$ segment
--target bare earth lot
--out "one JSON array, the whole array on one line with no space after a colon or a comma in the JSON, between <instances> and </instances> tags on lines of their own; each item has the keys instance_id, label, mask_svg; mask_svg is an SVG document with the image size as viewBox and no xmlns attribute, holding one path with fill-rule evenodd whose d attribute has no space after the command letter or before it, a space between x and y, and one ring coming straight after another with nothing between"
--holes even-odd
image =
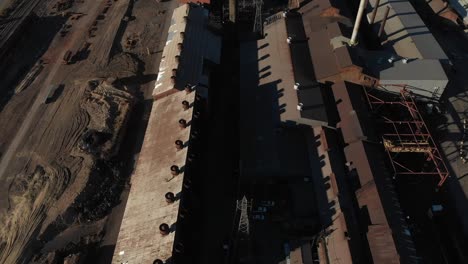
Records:
<instances>
[{"instance_id":1,"label":"bare earth lot","mask_svg":"<svg viewBox=\"0 0 468 264\"><path fill-rule=\"evenodd\" d=\"M175 1L159 3L149 0L117 0L113 1L69 0L65 9L57 10L56 0L45 0L37 8L36 15L23 30L22 36L5 59L0 59L0 185L0 263L64 263L83 263L88 255L96 254L93 250L103 244L112 245L113 234L106 228L111 221L115 233L118 213L110 214L111 210L120 203L120 196L126 185L132 163L138 151L125 145L129 137L138 137L133 142L142 137L145 125L144 113L148 112L144 103L148 98L156 76L170 16L176 5ZM69 50L71 54L68 64L63 61ZM135 113L136 105L143 109Z\"/></svg>"}]
</instances>

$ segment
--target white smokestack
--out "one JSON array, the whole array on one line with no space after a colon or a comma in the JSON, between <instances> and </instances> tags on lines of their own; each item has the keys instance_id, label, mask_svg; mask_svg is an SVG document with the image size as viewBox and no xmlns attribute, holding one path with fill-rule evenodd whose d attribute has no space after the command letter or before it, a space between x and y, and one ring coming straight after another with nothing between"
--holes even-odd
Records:
<instances>
[{"instance_id":1,"label":"white smokestack","mask_svg":"<svg viewBox=\"0 0 468 264\"><path fill-rule=\"evenodd\" d=\"M356 40L359 29L366 5L368 0L361 0L360 3L355 23L353 30L352 36L349 44L353 46L357 44Z\"/></svg>"}]
</instances>

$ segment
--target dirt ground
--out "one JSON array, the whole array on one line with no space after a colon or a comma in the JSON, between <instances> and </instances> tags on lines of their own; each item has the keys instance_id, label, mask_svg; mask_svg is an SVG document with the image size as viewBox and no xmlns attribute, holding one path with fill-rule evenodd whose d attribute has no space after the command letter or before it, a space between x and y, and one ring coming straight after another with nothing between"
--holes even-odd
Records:
<instances>
[{"instance_id":1,"label":"dirt ground","mask_svg":"<svg viewBox=\"0 0 468 264\"><path fill-rule=\"evenodd\" d=\"M155 81L170 16L177 4L175 0L160 3L150 0L118 0L110 1L68 0L62 10L57 9L58 0L45 0L35 9L36 17L25 27L23 36L16 46L0 64L3 73L0 77L0 195L0 263L90 263L86 259L86 254L93 255L104 239L108 246L115 235L106 233L107 222L120 223L110 212L120 201L120 195L126 187L131 165L139 151L124 145L133 135L132 145L142 139L146 119L135 115L135 107L148 99ZM148 112L143 104L141 114ZM119 232L115 225L112 230Z\"/></svg>"}]
</instances>

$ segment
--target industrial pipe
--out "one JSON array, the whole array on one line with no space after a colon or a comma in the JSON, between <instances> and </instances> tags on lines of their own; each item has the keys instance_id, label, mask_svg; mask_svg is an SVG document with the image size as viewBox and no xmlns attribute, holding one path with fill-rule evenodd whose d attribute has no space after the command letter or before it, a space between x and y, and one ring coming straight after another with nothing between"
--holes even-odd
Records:
<instances>
[{"instance_id":1,"label":"industrial pipe","mask_svg":"<svg viewBox=\"0 0 468 264\"><path fill-rule=\"evenodd\" d=\"M183 142L181 140L177 140L175 141L176 149L179 150L183 149Z\"/></svg>"},{"instance_id":2,"label":"industrial pipe","mask_svg":"<svg viewBox=\"0 0 468 264\"><path fill-rule=\"evenodd\" d=\"M356 19L350 42L350 45L353 46L357 45L357 41L356 41L363 14L368 1L369 0L361 0L360 3Z\"/></svg>"},{"instance_id":3,"label":"industrial pipe","mask_svg":"<svg viewBox=\"0 0 468 264\"><path fill-rule=\"evenodd\" d=\"M380 0L377 0L373 11L372 14L370 24L374 24L376 15L377 12L380 4Z\"/></svg>"},{"instance_id":4,"label":"industrial pipe","mask_svg":"<svg viewBox=\"0 0 468 264\"><path fill-rule=\"evenodd\" d=\"M164 235L168 235L170 231L170 228L168 224L164 223L160 225L159 228L161 235L166 236Z\"/></svg>"},{"instance_id":5,"label":"industrial pipe","mask_svg":"<svg viewBox=\"0 0 468 264\"><path fill-rule=\"evenodd\" d=\"M173 165L170 167L171 173L174 177L175 176L179 174L180 172L180 170L178 166L177 165Z\"/></svg>"},{"instance_id":6,"label":"industrial pipe","mask_svg":"<svg viewBox=\"0 0 468 264\"><path fill-rule=\"evenodd\" d=\"M184 110L188 110L190 105L188 101L184 100L182 103L183 108Z\"/></svg>"},{"instance_id":7,"label":"industrial pipe","mask_svg":"<svg viewBox=\"0 0 468 264\"><path fill-rule=\"evenodd\" d=\"M179 123L180 128L186 128L187 126L187 121L185 119L181 119L180 118Z\"/></svg>"},{"instance_id":8,"label":"industrial pipe","mask_svg":"<svg viewBox=\"0 0 468 264\"><path fill-rule=\"evenodd\" d=\"M384 30L385 25L389 14L390 8L388 5L386 8L386 11L382 22L378 33L378 37L380 38Z\"/></svg>"},{"instance_id":9,"label":"industrial pipe","mask_svg":"<svg viewBox=\"0 0 468 264\"><path fill-rule=\"evenodd\" d=\"M165 195L166 201L169 204L173 204L171 203L175 202L175 197L174 193L170 192L167 192Z\"/></svg>"}]
</instances>

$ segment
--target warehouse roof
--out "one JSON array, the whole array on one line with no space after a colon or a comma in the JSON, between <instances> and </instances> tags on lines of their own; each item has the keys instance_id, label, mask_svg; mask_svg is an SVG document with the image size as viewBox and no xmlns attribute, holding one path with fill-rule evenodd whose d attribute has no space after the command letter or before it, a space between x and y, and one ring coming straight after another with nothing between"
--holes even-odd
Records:
<instances>
[{"instance_id":1,"label":"warehouse roof","mask_svg":"<svg viewBox=\"0 0 468 264\"><path fill-rule=\"evenodd\" d=\"M259 86L277 85L282 94L278 99L278 103L282 108L281 121L286 122L294 122L306 124L314 126L328 124L329 118L329 112L326 106L326 94L323 87L317 83L313 70L313 67L306 38L303 27L301 18L298 14L291 16L283 17L282 12L268 18L264 28L265 38L257 41L258 51ZM287 38L292 37L292 43L288 45ZM299 90L294 89L295 83L299 83ZM303 106L301 111L297 110L300 103Z\"/></svg>"},{"instance_id":2,"label":"warehouse roof","mask_svg":"<svg viewBox=\"0 0 468 264\"><path fill-rule=\"evenodd\" d=\"M370 138L374 138L375 136L372 131L372 127L362 86L343 81L339 81L334 83L331 88L333 92L340 119L338 126L341 130L343 137L345 143L350 143L359 140Z\"/></svg>"},{"instance_id":3,"label":"warehouse roof","mask_svg":"<svg viewBox=\"0 0 468 264\"><path fill-rule=\"evenodd\" d=\"M171 34L162 55L165 60L161 62L160 73L153 94L156 99L153 103L141 151L139 155L135 170L131 178L131 187L116 246L112 263L152 263L157 259L167 261L172 258L174 245L176 241L176 229L180 202L184 199L182 193L184 177L187 172L185 165L187 158L187 153L191 146L177 150L175 144L176 139L187 143L193 125L191 121L193 112L193 106L184 111L181 102L186 101L191 105L195 99L195 92L188 93L177 90L169 80L166 70L171 69L175 62L173 54L177 54L177 42L181 40L178 32L185 29L186 35L183 42L189 46L182 53L181 65L187 66L178 71L179 80L197 81L202 79L203 56L207 56L215 61L219 58L219 40L206 32L203 27L205 22L206 12L202 7L185 5L175 9L170 30ZM159 230L160 224L167 224L170 228L169 234L163 236ZM176 201L168 203L165 196L167 192L175 193ZM185 128L180 128L179 119L184 119L189 125ZM173 175L171 171L173 165L178 166L179 174ZM188 16L189 27L185 28L184 16Z\"/></svg>"},{"instance_id":4,"label":"warehouse roof","mask_svg":"<svg viewBox=\"0 0 468 264\"><path fill-rule=\"evenodd\" d=\"M417 254L410 234L408 234L408 228L401 210L396 193L395 193L391 177L386 169L384 156L380 146L376 144L364 141L356 141L345 147L345 153L347 161L352 163L352 167L356 169L360 181L361 187L356 193L357 199L360 206L367 208L370 223L369 223L367 235L372 256L375 263L412 263L417 262Z\"/></svg>"},{"instance_id":5,"label":"warehouse roof","mask_svg":"<svg viewBox=\"0 0 468 264\"><path fill-rule=\"evenodd\" d=\"M317 80L324 82L328 81L335 82L342 74L346 74L355 81L358 81L362 72L361 64L358 56L347 43L348 39L351 35L352 27L352 22L347 18L342 15L338 5L327 0L313 0L298 10L302 17L305 33L313 63L313 70Z\"/></svg>"},{"instance_id":6,"label":"warehouse roof","mask_svg":"<svg viewBox=\"0 0 468 264\"><path fill-rule=\"evenodd\" d=\"M409 60L406 64L401 60L394 62L393 67L380 71L380 79L387 80L448 80L447 76L441 64L438 60L425 59L421 60L417 59L415 60Z\"/></svg>"},{"instance_id":7,"label":"warehouse roof","mask_svg":"<svg viewBox=\"0 0 468 264\"><path fill-rule=\"evenodd\" d=\"M397 0L381 0L379 6L375 20L376 24L375 28L377 31L383 18L386 9L386 5L390 7L390 12L384 29L386 38L383 44L387 47L393 48L398 55L403 57L410 58L448 60L447 56L413 7L410 2ZM377 0L368 0L371 8L367 14L369 21L372 14L372 9L375 7Z\"/></svg>"},{"instance_id":8,"label":"warehouse roof","mask_svg":"<svg viewBox=\"0 0 468 264\"><path fill-rule=\"evenodd\" d=\"M207 80L203 76L204 61L208 60L219 65L220 55L221 39L209 30L207 29L208 15L208 10L193 4L185 4L175 9L172 17L165 48L164 48L155 87L152 94L155 99L184 89L186 84L196 85L200 83L206 84ZM173 79L173 70L177 70L175 81Z\"/></svg>"}]
</instances>

